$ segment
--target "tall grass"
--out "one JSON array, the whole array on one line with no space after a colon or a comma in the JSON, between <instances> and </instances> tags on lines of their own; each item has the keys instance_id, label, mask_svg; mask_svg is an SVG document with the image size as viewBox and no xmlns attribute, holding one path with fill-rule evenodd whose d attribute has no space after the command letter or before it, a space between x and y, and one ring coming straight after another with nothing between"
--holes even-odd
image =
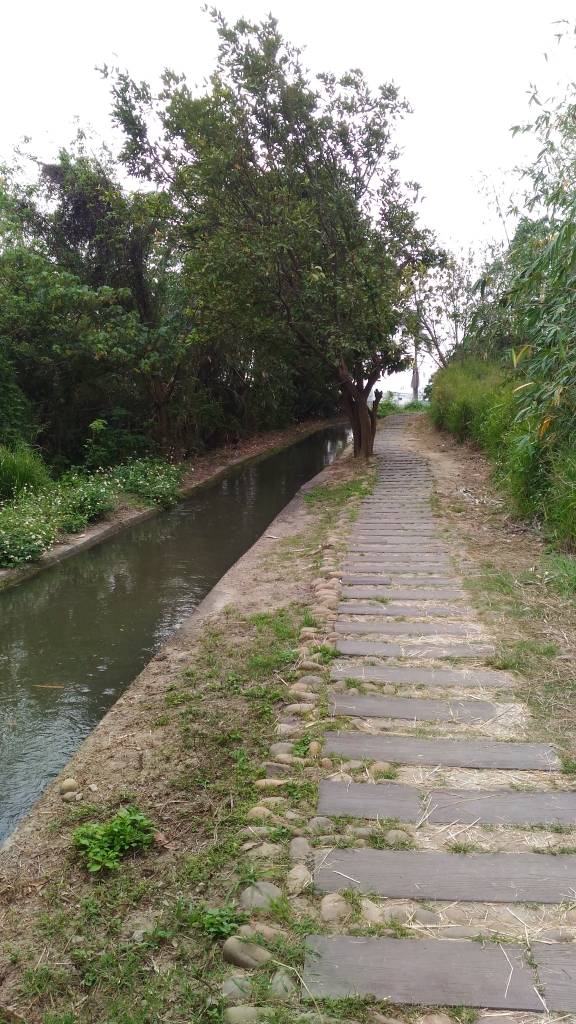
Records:
<instances>
[{"instance_id":1,"label":"tall grass","mask_svg":"<svg viewBox=\"0 0 576 1024\"><path fill-rule=\"evenodd\" d=\"M49 486L50 476L40 456L28 446L22 445L15 449L0 446L0 501L5 501L13 499L25 489L33 491Z\"/></svg>"},{"instance_id":2,"label":"tall grass","mask_svg":"<svg viewBox=\"0 0 576 1024\"><path fill-rule=\"evenodd\" d=\"M537 425L528 419L518 420L517 382L500 365L473 358L455 362L435 374L429 413L434 425L453 434L458 441L472 440L483 450L494 464L496 480L507 490L518 513L526 517L537 517L545 528L551 541L564 550L576 550L576 441L545 435L541 437Z\"/></svg>"}]
</instances>

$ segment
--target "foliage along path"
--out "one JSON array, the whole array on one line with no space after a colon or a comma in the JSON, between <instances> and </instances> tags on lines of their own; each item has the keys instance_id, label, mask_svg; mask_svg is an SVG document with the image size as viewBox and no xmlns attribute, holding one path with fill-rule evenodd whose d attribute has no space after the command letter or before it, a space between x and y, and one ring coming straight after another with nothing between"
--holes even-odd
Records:
<instances>
[{"instance_id":1,"label":"foliage along path","mask_svg":"<svg viewBox=\"0 0 576 1024\"><path fill-rule=\"evenodd\" d=\"M373 494L362 502L340 571L331 573L343 586L335 627L340 658L332 664L328 706L334 723L324 735L323 766L332 773L320 783L318 812L308 829L324 835L315 849L313 881L298 862L287 880L290 887L309 884L322 894L319 934L308 935L302 994L304 1000L372 995L391 1004L482 1008L535 1013L576 1011L576 959L570 941L576 925L576 859L555 843L555 833L576 820L576 799L553 748L524 740L529 719L525 707L511 699L512 677L484 665L494 648L474 618L431 511L432 478L425 460L403 446L404 417L387 420L377 439L378 479ZM302 732L293 713L306 709L291 707L276 729L281 737ZM293 687L304 699L316 680L310 676ZM294 861L303 861L302 839L294 839L291 850ZM320 600L327 590L326 580L318 580L315 587ZM249 1019L236 1011L229 1019Z\"/></svg>"}]
</instances>

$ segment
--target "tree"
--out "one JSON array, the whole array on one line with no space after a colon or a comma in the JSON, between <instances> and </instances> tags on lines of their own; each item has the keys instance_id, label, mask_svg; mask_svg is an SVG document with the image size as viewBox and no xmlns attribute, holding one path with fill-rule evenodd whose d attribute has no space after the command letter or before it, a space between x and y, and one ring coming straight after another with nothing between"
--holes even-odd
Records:
<instances>
[{"instance_id":1,"label":"tree","mask_svg":"<svg viewBox=\"0 0 576 1024\"><path fill-rule=\"evenodd\" d=\"M241 20L232 28L213 10L220 40L217 68L206 91L195 98L184 78L166 72L162 94L153 98L149 87L116 70L113 76L114 116L126 135L122 159L131 172L167 190L179 218L183 272L201 332L249 351L254 365L277 361L310 386L320 384L326 397L338 392L353 429L355 455L372 455L378 399L368 408L368 397L381 375L408 366L402 333L415 274L438 260L430 235L417 227L414 206L418 191L414 185L402 186L394 163L397 153L392 143L392 124L409 109L394 86L386 85L373 94L358 70L339 79L322 74L313 90L306 78L298 51L283 41L271 16L259 26Z\"/></svg>"}]
</instances>

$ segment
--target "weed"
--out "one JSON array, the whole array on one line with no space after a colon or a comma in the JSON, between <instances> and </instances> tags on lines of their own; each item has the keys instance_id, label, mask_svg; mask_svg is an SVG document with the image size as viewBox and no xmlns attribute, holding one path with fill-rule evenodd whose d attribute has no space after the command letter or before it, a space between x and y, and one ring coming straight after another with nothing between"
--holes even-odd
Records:
<instances>
[{"instance_id":1,"label":"weed","mask_svg":"<svg viewBox=\"0 0 576 1024\"><path fill-rule=\"evenodd\" d=\"M216 908L210 908L202 907L190 908L188 915L189 926L196 928L207 934L213 939L225 939L237 932L240 925L248 920L249 915L238 911L235 906L229 904Z\"/></svg>"},{"instance_id":2,"label":"weed","mask_svg":"<svg viewBox=\"0 0 576 1024\"><path fill-rule=\"evenodd\" d=\"M155 826L145 815L132 808L122 808L113 820L105 824L88 823L75 830L72 837L81 859L90 872L96 872L105 867L111 869L117 868L121 857L129 851L149 848L153 841Z\"/></svg>"}]
</instances>

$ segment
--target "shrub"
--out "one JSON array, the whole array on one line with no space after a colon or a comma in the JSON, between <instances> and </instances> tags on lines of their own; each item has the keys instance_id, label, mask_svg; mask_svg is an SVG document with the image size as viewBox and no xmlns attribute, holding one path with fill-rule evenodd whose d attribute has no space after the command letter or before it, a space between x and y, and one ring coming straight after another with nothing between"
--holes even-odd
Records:
<instances>
[{"instance_id":1,"label":"shrub","mask_svg":"<svg viewBox=\"0 0 576 1024\"><path fill-rule=\"evenodd\" d=\"M536 420L518 416L517 385L500 365L472 358L450 364L435 375L431 399L430 416L436 427L450 431L459 441L472 440L482 448L495 465L495 477L508 491L518 512L527 517L538 517L546 526L553 541L566 548L573 548L576 540L576 443L567 435L556 436L540 432Z\"/></svg>"},{"instance_id":2,"label":"shrub","mask_svg":"<svg viewBox=\"0 0 576 1024\"><path fill-rule=\"evenodd\" d=\"M87 823L74 831L72 838L81 859L90 872L95 872L104 868L117 869L121 857L129 851L148 849L154 840L155 825L145 815L133 808L122 808L112 820L105 824Z\"/></svg>"},{"instance_id":3,"label":"shrub","mask_svg":"<svg viewBox=\"0 0 576 1024\"><path fill-rule=\"evenodd\" d=\"M185 467L172 465L159 459L139 459L107 471L102 470L89 475L77 470L70 471L57 482L51 482L34 493L27 484L13 502L0 503L0 564L5 566L24 563L39 558L54 542L59 532L72 533L82 531L88 523L105 515L117 507L124 492L138 496L147 504L157 504L164 508L178 500L178 491Z\"/></svg>"},{"instance_id":4,"label":"shrub","mask_svg":"<svg viewBox=\"0 0 576 1024\"><path fill-rule=\"evenodd\" d=\"M40 456L26 445L22 445L13 450L6 447L0 447L0 501L10 500L27 488L32 491L49 486L50 480L48 472Z\"/></svg>"}]
</instances>

